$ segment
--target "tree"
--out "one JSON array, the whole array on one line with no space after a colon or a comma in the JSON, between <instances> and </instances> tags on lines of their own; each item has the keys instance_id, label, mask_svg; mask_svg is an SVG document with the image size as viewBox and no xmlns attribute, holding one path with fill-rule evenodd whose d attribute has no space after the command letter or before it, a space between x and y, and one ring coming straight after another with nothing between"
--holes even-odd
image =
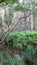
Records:
<instances>
[{"instance_id":1,"label":"tree","mask_svg":"<svg viewBox=\"0 0 37 65\"><path fill-rule=\"evenodd\" d=\"M10 5L13 9L13 11L27 11L28 13L29 9L19 3L18 4L18 0L7 0L3 3L0 3L3 5L4 3L4 6L6 6L10 7ZM3 38L0 42L0 44L3 43L3 42L7 36L12 30L13 32L13 30L15 27L19 22L21 18L24 18L29 17L35 10L36 9L32 9L29 13L29 14L23 17L20 17L16 23L12 26L9 28L8 29L6 32L5 36ZM9 21L9 19L5 19L8 21ZM11 25L10 23L9 27ZM15 4L16 2L16 6ZM15 5L15 6L14 7L14 5ZM5 7L5 8L6 8L7 7ZM31 12L32 10L32 13ZM5 13L6 15L6 12Z\"/></svg>"}]
</instances>

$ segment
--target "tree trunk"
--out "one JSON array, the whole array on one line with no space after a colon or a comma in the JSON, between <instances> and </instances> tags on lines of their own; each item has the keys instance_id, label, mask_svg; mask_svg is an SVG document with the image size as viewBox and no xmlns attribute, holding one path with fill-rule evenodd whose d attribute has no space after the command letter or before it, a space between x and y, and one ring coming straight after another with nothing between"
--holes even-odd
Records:
<instances>
[{"instance_id":1,"label":"tree trunk","mask_svg":"<svg viewBox=\"0 0 37 65\"><path fill-rule=\"evenodd\" d=\"M3 42L11 31L13 31L16 26L20 21L20 19L29 17L32 13L29 13L31 14L24 16L26 17L20 17L18 21L10 28L8 29L6 34L2 40L0 42L1 45ZM35 9L33 10L32 11L32 12L36 10ZM31 11L30 10L30 12L31 12Z\"/></svg>"}]
</instances>

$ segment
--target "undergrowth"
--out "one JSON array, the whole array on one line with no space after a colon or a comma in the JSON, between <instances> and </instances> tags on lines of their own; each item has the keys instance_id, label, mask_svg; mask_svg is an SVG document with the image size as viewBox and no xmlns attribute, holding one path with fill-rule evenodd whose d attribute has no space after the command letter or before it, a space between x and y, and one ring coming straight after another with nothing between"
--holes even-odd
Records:
<instances>
[{"instance_id":1,"label":"undergrowth","mask_svg":"<svg viewBox=\"0 0 37 65\"><path fill-rule=\"evenodd\" d=\"M37 65L37 46L32 46L28 44L29 41L33 42L34 45L34 43L37 44L37 32L26 32L22 31L24 32L11 32L7 37L3 43L5 45L9 45L18 49L21 49L24 47L24 49L26 45L26 49L24 51L22 60L11 56L7 53L6 52L0 53L0 65ZM20 51L21 50L19 50L19 51Z\"/></svg>"}]
</instances>

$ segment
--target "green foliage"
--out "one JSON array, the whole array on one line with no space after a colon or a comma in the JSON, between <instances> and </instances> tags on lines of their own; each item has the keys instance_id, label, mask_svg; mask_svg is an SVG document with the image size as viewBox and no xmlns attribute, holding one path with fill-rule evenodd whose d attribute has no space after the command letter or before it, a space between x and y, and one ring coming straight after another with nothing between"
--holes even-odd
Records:
<instances>
[{"instance_id":1,"label":"green foliage","mask_svg":"<svg viewBox=\"0 0 37 65\"><path fill-rule=\"evenodd\" d=\"M10 4L10 5L13 4L18 3L20 1L18 0L5 0L4 2L0 3L0 6L2 6Z\"/></svg>"},{"instance_id":2,"label":"green foliage","mask_svg":"<svg viewBox=\"0 0 37 65\"><path fill-rule=\"evenodd\" d=\"M17 44L18 43L14 43L13 46L18 49L22 49L23 45L19 43Z\"/></svg>"},{"instance_id":3,"label":"green foliage","mask_svg":"<svg viewBox=\"0 0 37 65\"><path fill-rule=\"evenodd\" d=\"M26 7L25 7L21 4L17 4L14 8L15 11L22 11L26 12L30 10Z\"/></svg>"},{"instance_id":4,"label":"green foliage","mask_svg":"<svg viewBox=\"0 0 37 65\"><path fill-rule=\"evenodd\" d=\"M21 47L26 46L28 41L32 41L33 43L37 44L37 32L25 32L27 33L23 32L12 32L7 36L6 40L7 44L11 44L11 42L13 46L17 48L23 48Z\"/></svg>"},{"instance_id":5,"label":"green foliage","mask_svg":"<svg viewBox=\"0 0 37 65\"><path fill-rule=\"evenodd\" d=\"M30 9L29 8L24 6L24 5L19 2L19 0L5 0L4 2L0 3L0 7L7 6L5 5L12 6L13 10L15 11L19 11L28 12ZM16 6L15 4L16 2Z\"/></svg>"},{"instance_id":6,"label":"green foliage","mask_svg":"<svg viewBox=\"0 0 37 65\"><path fill-rule=\"evenodd\" d=\"M0 65L12 65L13 64L12 61L12 57L6 52L0 52Z\"/></svg>"},{"instance_id":7,"label":"green foliage","mask_svg":"<svg viewBox=\"0 0 37 65\"><path fill-rule=\"evenodd\" d=\"M31 63L29 64L34 63L31 65L37 65L37 61L36 52L37 52L35 48L37 47L34 48L34 47L28 45L27 48L24 53L24 59L23 57L24 61L24 62L28 59ZM35 59L36 59L36 60L35 61Z\"/></svg>"},{"instance_id":8,"label":"green foliage","mask_svg":"<svg viewBox=\"0 0 37 65\"><path fill-rule=\"evenodd\" d=\"M9 53L5 52L0 52L0 65L24 65L23 61L21 59L13 57L11 57Z\"/></svg>"},{"instance_id":9,"label":"green foliage","mask_svg":"<svg viewBox=\"0 0 37 65\"><path fill-rule=\"evenodd\" d=\"M14 59L15 65L24 65L24 63L22 59L16 58L14 56Z\"/></svg>"},{"instance_id":10,"label":"green foliage","mask_svg":"<svg viewBox=\"0 0 37 65\"><path fill-rule=\"evenodd\" d=\"M30 46L29 45L25 51L24 56L30 60L32 60L32 58L36 57L36 52L34 48Z\"/></svg>"},{"instance_id":11,"label":"green foliage","mask_svg":"<svg viewBox=\"0 0 37 65\"><path fill-rule=\"evenodd\" d=\"M26 61L27 59L32 63L34 63L31 65L37 65L37 46L35 47L32 46L27 44L28 43L26 42L31 41L37 44L37 32L26 32L22 31L24 32L11 32L7 37L5 41L7 42L4 44L8 43L6 44L11 45L12 44L15 48L20 49L22 49L24 45L25 46L28 45L27 46L24 52L23 57L24 58L20 59L14 57L14 58L9 55L10 54L5 53L1 54L0 52L0 64L2 65L6 64L4 65L26 65ZM20 51L20 50L19 49L19 51ZM3 55L3 56L2 57L2 55ZM36 59L36 60L35 61L35 59Z\"/></svg>"},{"instance_id":12,"label":"green foliage","mask_svg":"<svg viewBox=\"0 0 37 65\"><path fill-rule=\"evenodd\" d=\"M6 5L7 4L12 3L10 4L18 3L20 1L18 0L5 0Z\"/></svg>"}]
</instances>

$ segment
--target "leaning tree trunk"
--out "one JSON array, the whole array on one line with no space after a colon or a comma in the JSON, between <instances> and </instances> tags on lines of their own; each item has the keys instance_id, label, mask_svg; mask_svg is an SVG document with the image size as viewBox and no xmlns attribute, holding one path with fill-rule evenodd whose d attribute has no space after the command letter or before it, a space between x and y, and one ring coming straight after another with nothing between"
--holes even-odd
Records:
<instances>
[{"instance_id":1,"label":"leaning tree trunk","mask_svg":"<svg viewBox=\"0 0 37 65\"><path fill-rule=\"evenodd\" d=\"M37 9L33 9L33 10L30 11L29 15L23 16L25 17L20 17L18 21L10 28L8 29L6 34L0 42L0 44L2 44L10 32L13 31L16 26L20 21L20 19L29 17L31 14ZM32 13L30 12L32 11Z\"/></svg>"}]
</instances>

